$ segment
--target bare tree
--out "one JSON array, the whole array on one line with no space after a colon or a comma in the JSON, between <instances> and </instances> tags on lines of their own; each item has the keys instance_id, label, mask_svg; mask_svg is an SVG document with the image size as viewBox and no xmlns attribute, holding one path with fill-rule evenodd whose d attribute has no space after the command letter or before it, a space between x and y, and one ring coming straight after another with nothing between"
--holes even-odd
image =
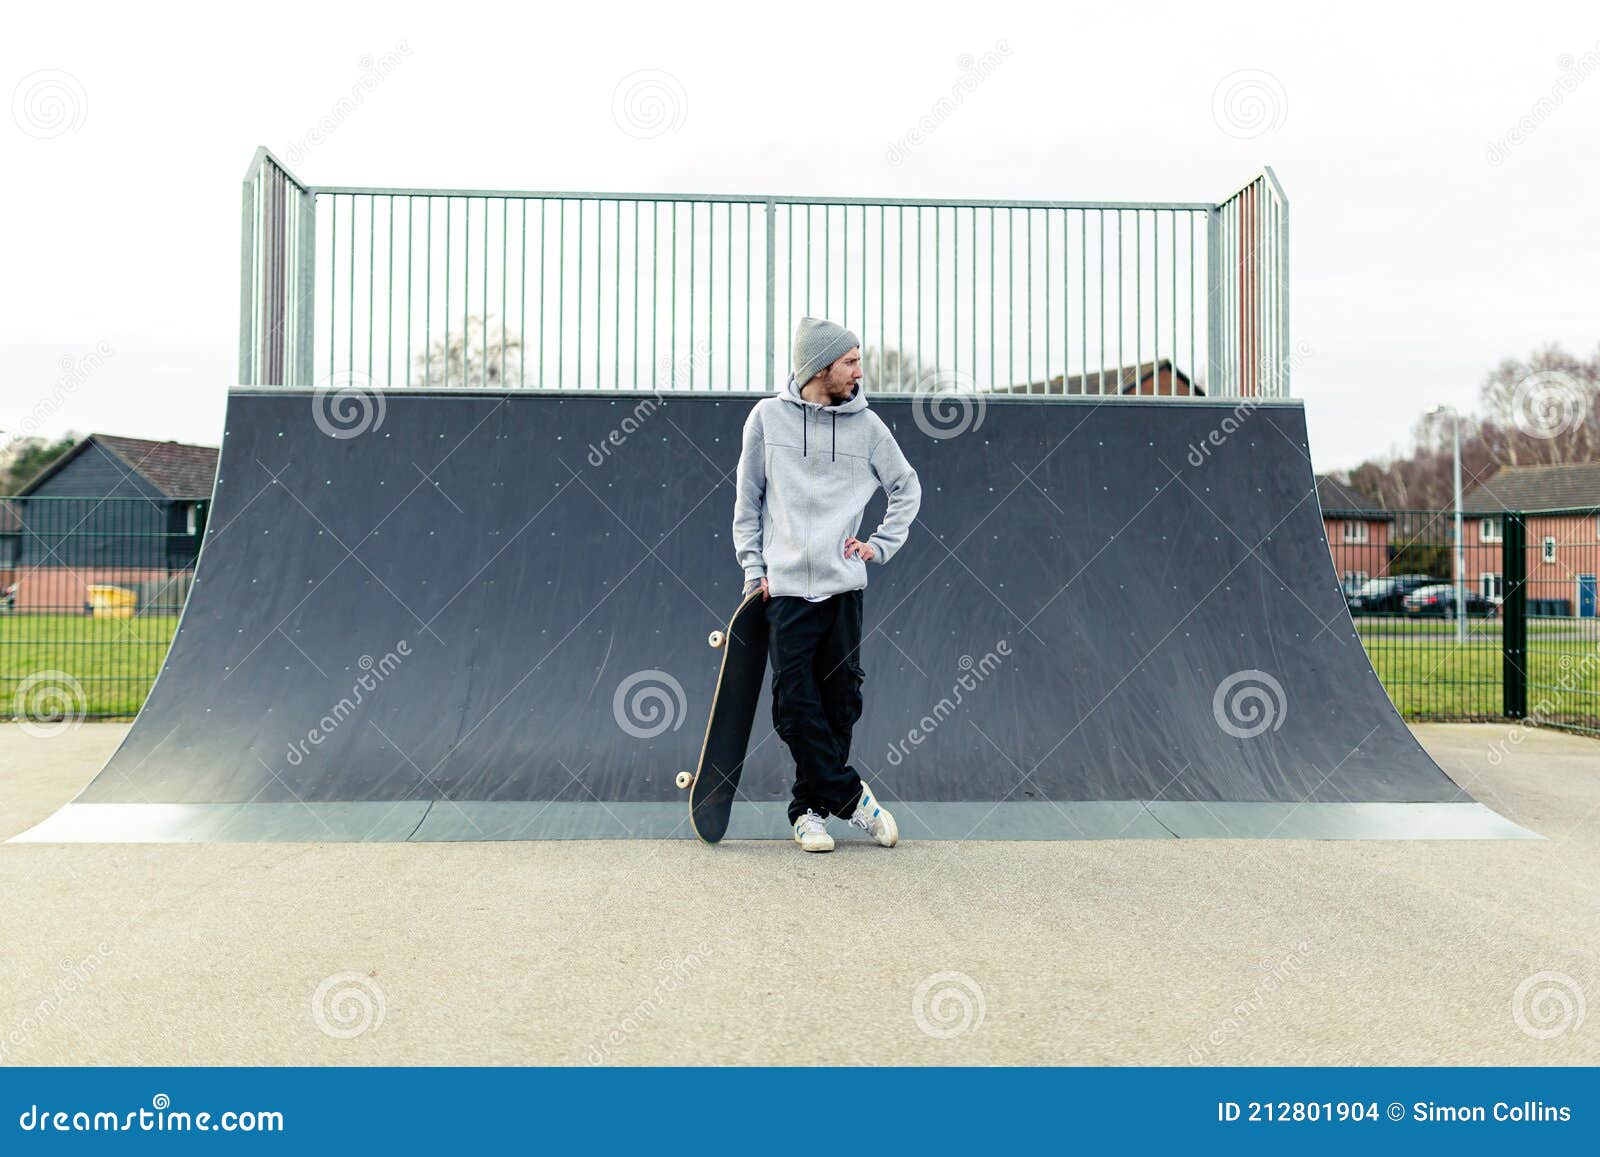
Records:
<instances>
[{"instance_id":1,"label":"bare tree","mask_svg":"<svg viewBox=\"0 0 1600 1157\"><path fill-rule=\"evenodd\" d=\"M431 385L471 388L495 388L520 385L522 381L522 340L520 335L509 333L492 315L486 320L474 315L467 317L464 330L449 334L448 346L443 338L434 343L425 354L418 354L414 360L414 377Z\"/></svg>"}]
</instances>

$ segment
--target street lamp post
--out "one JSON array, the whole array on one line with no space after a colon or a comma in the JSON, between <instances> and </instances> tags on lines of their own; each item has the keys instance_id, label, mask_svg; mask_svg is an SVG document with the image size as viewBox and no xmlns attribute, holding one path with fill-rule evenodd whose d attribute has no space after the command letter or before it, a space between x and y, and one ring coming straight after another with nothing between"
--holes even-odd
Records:
<instances>
[{"instance_id":1,"label":"street lamp post","mask_svg":"<svg viewBox=\"0 0 1600 1157\"><path fill-rule=\"evenodd\" d=\"M1467 642L1464 579L1465 571L1463 527L1463 504L1461 466L1460 414L1455 407L1442 403L1428 412L1428 417L1449 412L1453 419L1454 540L1454 580L1456 631L1458 645Z\"/></svg>"}]
</instances>

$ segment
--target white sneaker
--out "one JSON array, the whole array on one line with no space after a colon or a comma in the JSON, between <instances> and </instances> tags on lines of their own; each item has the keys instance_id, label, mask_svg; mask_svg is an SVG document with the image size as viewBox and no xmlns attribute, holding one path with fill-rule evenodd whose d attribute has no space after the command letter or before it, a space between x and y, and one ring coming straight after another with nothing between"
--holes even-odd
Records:
<instances>
[{"instance_id":1,"label":"white sneaker","mask_svg":"<svg viewBox=\"0 0 1600 1157\"><path fill-rule=\"evenodd\" d=\"M806 852L831 852L835 847L835 840L826 830L825 820L809 809L794 825L794 839Z\"/></svg>"},{"instance_id":2,"label":"white sneaker","mask_svg":"<svg viewBox=\"0 0 1600 1157\"><path fill-rule=\"evenodd\" d=\"M860 800L848 822L870 834L882 847L894 847L898 840L898 827L892 815L880 805L867 783L863 780Z\"/></svg>"}]
</instances>

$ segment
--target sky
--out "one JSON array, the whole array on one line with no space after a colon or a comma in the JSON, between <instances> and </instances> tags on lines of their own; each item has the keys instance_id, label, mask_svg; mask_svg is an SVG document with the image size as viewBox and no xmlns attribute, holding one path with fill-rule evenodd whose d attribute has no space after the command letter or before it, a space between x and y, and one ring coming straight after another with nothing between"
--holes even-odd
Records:
<instances>
[{"instance_id":1,"label":"sky","mask_svg":"<svg viewBox=\"0 0 1600 1157\"><path fill-rule=\"evenodd\" d=\"M476 4L311 5L284 0L249 25L211 5L31 5L8 13L0 71L12 108L0 125L0 205L7 276L0 289L0 430L54 436L71 430L216 444L237 366L240 182L258 144L274 149L309 184L1048 200L1216 201L1271 164L1290 202L1291 340L1299 348L1291 392L1306 403L1316 468L1337 470L1403 446L1416 416L1439 402L1470 409L1494 365L1553 342L1587 355L1600 336L1600 11L1591 3L1522 3L1487 20L1447 4L941 4L909 6L614 3L550 7ZM615 95L624 79L644 72L669 76L676 101L671 129L642 135L619 123ZM972 59L1003 46L1005 59L916 148L890 155ZM308 133L385 53L401 60L334 129L308 145ZM1218 102L1243 81L1264 101L1245 123Z\"/></svg>"}]
</instances>

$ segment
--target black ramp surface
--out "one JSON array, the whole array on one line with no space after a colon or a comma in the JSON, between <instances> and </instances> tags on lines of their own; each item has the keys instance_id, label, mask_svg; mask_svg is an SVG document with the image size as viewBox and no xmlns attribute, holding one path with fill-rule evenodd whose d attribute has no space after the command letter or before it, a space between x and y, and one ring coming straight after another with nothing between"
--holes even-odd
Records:
<instances>
[{"instance_id":1,"label":"black ramp surface","mask_svg":"<svg viewBox=\"0 0 1600 1157\"><path fill-rule=\"evenodd\" d=\"M704 643L741 595L730 537L733 474L750 397L390 392L373 397L355 436L330 436L329 400L301 391L236 391L230 398L222 465L197 581L166 665L127 741L79 799L81 804L382 804L377 838L408 838L457 816L458 835L579 834L601 804L628 834L690 834L675 774L695 766L720 657ZM1161 401L988 399L951 417L908 398L872 398L922 478L924 503L905 549L889 566L868 568L865 700L852 760L888 800L977 805L960 823L1039 801L1310 804L1472 802L1414 742L1372 672L1337 589L1314 492L1302 407ZM740 794L779 815L793 774L764 689ZM542 805L500 813L480 803Z\"/></svg>"}]
</instances>

